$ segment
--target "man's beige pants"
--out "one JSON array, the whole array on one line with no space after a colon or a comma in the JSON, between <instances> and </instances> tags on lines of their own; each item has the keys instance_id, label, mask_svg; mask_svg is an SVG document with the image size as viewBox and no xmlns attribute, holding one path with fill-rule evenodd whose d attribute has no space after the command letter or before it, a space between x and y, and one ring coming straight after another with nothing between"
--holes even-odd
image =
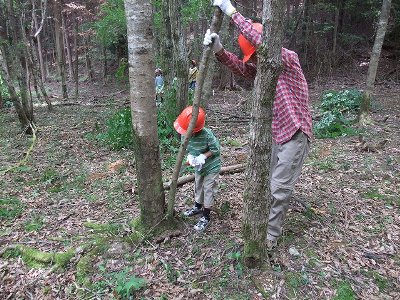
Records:
<instances>
[{"instance_id":1,"label":"man's beige pants","mask_svg":"<svg viewBox=\"0 0 400 300\"><path fill-rule=\"evenodd\" d=\"M201 176L197 171L195 174L195 201L200 204L203 204L204 208L211 208L214 203L214 199L217 193L218 189L218 185L219 173L212 173L205 176Z\"/></svg>"},{"instance_id":2,"label":"man's beige pants","mask_svg":"<svg viewBox=\"0 0 400 300\"><path fill-rule=\"evenodd\" d=\"M310 149L308 138L302 131L298 130L291 140L283 144L279 144L273 143L272 147L270 177L271 175L271 196L272 196L268 222L267 237L268 240L274 241L282 234L282 224L288 209L291 195L295 185L301 173L301 169Z\"/></svg>"}]
</instances>

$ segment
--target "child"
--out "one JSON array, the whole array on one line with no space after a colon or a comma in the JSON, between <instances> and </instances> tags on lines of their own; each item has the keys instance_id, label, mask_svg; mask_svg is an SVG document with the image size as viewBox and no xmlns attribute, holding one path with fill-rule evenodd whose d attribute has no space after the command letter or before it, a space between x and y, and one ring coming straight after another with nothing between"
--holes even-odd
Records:
<instances>
[{"instance_id":1,"label":"child","mask_svg":"<svg viewBox=\"0 0 400 300\"><path fill-rule=\"evenodd\" d=\"M193 207L184 212L184 216L193 216L202 213L202 216L194 227L195 231L202 231L210 224L210 211L214 203L214 198L218 189L218 180L221 167L220 148L219 142L213 133L209 128L204 127L205 123L205 113L203 109L199 107L199 113L195 127L192 136L189 141L187 151L188 152L187 163L195 168L195 202ZM174 123L174 127L179 134L185 135L192 116L192 105L183 110Z\"/></svg>"},{"instance_id":2,"label":"child","mask_svg":"<svg viewBox=\"0 0 400 300\"><path fill-rule=\"evenodd\" d=\"M193 91L194 90L196 86L196 82L198 73L198 69L197 64L195 60L191 60L191 65L189 69L189 79L188 77L189 85L189 89Z\"/></svg>"},{"instance_id":3,"label":"child","mask_svg":"<svg viewBox=\"0 0 400 300\"><path fill-rule=\"evenodd\" d=\"M162 72L163 71L159 68L158 67L155 71L155 77L156 95L156 101L157 105L159 105L163 102L164 86L164 80Z\"/></svg>"}]
</instances>

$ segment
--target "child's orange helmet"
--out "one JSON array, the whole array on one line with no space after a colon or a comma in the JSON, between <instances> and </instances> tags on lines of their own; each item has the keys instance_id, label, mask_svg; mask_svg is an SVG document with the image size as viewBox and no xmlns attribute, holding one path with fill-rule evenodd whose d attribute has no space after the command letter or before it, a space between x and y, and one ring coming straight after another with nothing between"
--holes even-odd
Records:
<instances>
[{"instance_id":1,"label":"child's orange helmet","mask_svg":"<svg viewBox=\"0 0 400 300\"><path fill-rule=\"evenodd\" d=\"M243 62L247 62L249 60L256 50L256 47L249 42L243 35L244 34L240 34L238 38L238 42L242 52L244 56L243 58ZM262 33L263 27L261 23L252 23L253 27L259 32Z\"/></svg>"},{"instance_id":2,"label":"child's orange helmet","mask_svg":"<svg viewBox=\"0 0 400 300\"><path fill-rule=\"evenodd\" d=\"M186 132L189 126L190 120L191 122L192 112L192 106L190 106L185 108L177 118L174 123L174 127L177 132L182 135L186 134ZM198 116L193 133L194 133L198 132L202 130L205 124L205 114L204 110L200 107Z\"/></svg>"}]
</instances>

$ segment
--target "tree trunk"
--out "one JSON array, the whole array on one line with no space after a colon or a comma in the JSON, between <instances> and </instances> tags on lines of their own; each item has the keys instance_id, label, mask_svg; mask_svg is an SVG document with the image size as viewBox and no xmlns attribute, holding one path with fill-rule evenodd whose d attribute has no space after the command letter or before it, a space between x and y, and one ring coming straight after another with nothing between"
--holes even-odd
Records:
<instances>
[{"instance_id":1,"label":"tree trunk","mask_svg":"<svg viewBox=\"0 0 400 300\"><path fill-rule=\"evenodd\" d=\"M15 109L22 128L25 129L30 124L30 120L27 115L22 105L18 96L15 88L12 83L12 81L9 75L6 71L7 67L4 64L0 63L0 75L4 81L7 87L11 102L12 102ZM0 51L0 59L3 55L4 62L7 66L9 64L8 60L6 56L7 51L5 51L3 45L3 51L1 48Z\"/></svg>"},{"instance_id":2,"label":"tree trunk","mask_svg":"<svg viewBox=\"0 0 400 300\"><path fill-rule=\"evenodd\" d=\"M77 16L75 16L74 25L74 51L75 55L74 62L74 72L75 92L75 99L78 100L79 88L79 73L78 62L79 64L78 58L79 60L78 51L78 20Z\"/></svg>"},{"instance_id":3,"label":"tree trunk","mask_svg":"<svg viewBox=\"0 0 400 300\"><path fill-rule=\"evenodd\" d=\"M151 228L156 225L163 219L165 210L165 195L163 189L162 176L159 152L159 143L157 131L157 111L156 104L154 100L154 63L153 44L152 9L151 2L143 0L125 0L125 9L127 20L128 38L129 71L130 87L130 96L133 128L135 143L135 156L137 175L138 194L140 203L141 219L142 224L147 228Z\"/></svg>"},{"instance_id":4,"label":"tree trunk","mask_svg":"<svg viewBox=\"0 0 400 300\"><path fill-rule=\"evenodd\" d=\"M360 125L365 125L371 122L369 113L370 111L371 96L373 92L379 61L380 56L383 43L386 32L390 10L391 4L391 0L383 0L383 2L377 31L369 65L366 83L366 89L363 96L361 104L360 109L359 121Z\"/></svg>"},{"instance_id":5,"label":"tree trunk","mask_svg":"<svg viewBox=\"0 0 400 300\"><path fill-rule=\"evenodd\" d=\"M36 51L40 67L40 74L42 82L45 82L47 73L44 64L44 62L42 50L42 43L40 35L40 30L41 32L42 24L39 28L36 12L35 0L32 0L32 15L35 32L33 39L36 41L37 49L34 50ZM46 0L44 6L42 5L41 10L42 8L42 22L44 22L44 18L46 17Z\"/></svg>"},{"instance_id":6,"label":"tree trunk","mask_svg":"<svg viewBox=\"0 0 400 300\"><path fill-rule=\"evenodd\" d=\"M162 0L162 17L164 26L163 31L159 34L161 34L161 47L160 51L161 67L162 68L164 77L167 83L171 83L173 79L173 73L174 75L173 66L173 52L172 47L173 49L172 41L171 24L169 12L169 5L170 0Z\"/></svg>"},{"instance_id":7,"label":"tree trunk","mask_svg":"<svg viewBox=\"0 0 400 300\"><path fill-rule=\"evenodd\" d=\"M10 0L6 3L8 4L9 30L12 38L8 47L4 52L6 62L8 66L8 70L12 70L14 75L17 79L19 87L19 95L20 103L23 109L26 116L30 122L33 122L34 120L32 104L28 98L27 73L28 75L26 58L27 54L26 43L18 44L21 39L22 41L22 34L20 30L24 30L18 25L18 19L22 24L24 20L16 18L14 8L14 2ZM15 54L15 60L9 56ZM9 84L12 84L11 80Z\"/></svg>"},{"instance_id":8,"label":"tree trunk","mask_svg":"<svg viewBox=\"0 0 400 300\"><path fill-rule=\"evenodd\" d=\"M72 59L71 48L69 40L69 36L67 28L65 22L65 18L63 13L61 13L62 21L63 35L64 39L63 39L65 46L67 57L68 62L68 66L69 76L70 80L74 78L73 73L73 66Z\"/></svg>"},{"instance_id":9,"label":"tree trunk","mask_svg":"<svg viewBox=\"0 0 400 300\"><path fill-rule=\"evenodd\" d=\"M174 70L173 76L176 77L176 95L177 101L176 106L179 112L187 106L188 102L188 72L189 66L186 47L186 31L182 27L181 22L182 24L181 8L183 5L182 0L169 0L169 8L172 38Z\"/></svg>"},{"instance_id":10,"label":"tree trunk","mask_svg":"<svg viewBox=\"0 0 400 300\"><path fill-rule=\"evenodd\" d=\"M68 99L67 85L66 81L65 62L64 48L62 28L62 11L61 13L62 5L62 0L53 0L54 25L55 33L55 37L57 57L57 62L59 70L59 77L61 78L61 82L62 96L64 100Z\"/></svg>"},{"instance_id":11,"label":"tree trunk","mask_svg":"<svg viewBox=\"0 0 400 300\"><path fill-rule=\"evenodd\" d=\"M246 265L250 267L254 267L262 265L265 255L267 224L268 226L267 209L270 204L270 188L269 171L272 140L272 108L275 97L276 86L279 75L281 71L281 54L283 35L283 26L285 3L281 1L264 0L263 15L264 37L268 37L257 50L258 61L257 68L257 76L255 82L255 95L252 100L251 111L250 136L250 152L248 164L246 170L246 183L244 195L243 223L244 252L243 256Z\"/></svg>"},{"instance_id":12,"label":"tree trunk","mask_svg":"<svg viewBox=\"0 0 400 300\"><path fill-rule=\"evenodd\" d=\"M85 46L85 57L87 73L87 76L90 82L91 81L94 79L94 74L92 66L92 64L89 51L90 51L89 42L89 36L88 36L84 38Z\"/></svg>"}]
</instances>

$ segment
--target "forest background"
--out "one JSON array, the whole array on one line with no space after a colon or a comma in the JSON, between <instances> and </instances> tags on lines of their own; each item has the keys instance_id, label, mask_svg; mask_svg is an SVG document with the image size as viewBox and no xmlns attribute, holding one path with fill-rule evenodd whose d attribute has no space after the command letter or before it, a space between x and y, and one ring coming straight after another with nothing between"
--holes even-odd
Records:
<instances>
[{"instance_id":1,"label":"forest background","mask_svg":"<svg viewBox=\"0 0 400 300\"><path fill-rule=\"evenodd\" d=\"M206 234L198 236L192 231L193 219L178 219L176 229L158 234L137 229L144 204L138 198L136 184L139 175L134 161L135 145L129 101L128 62L128 38L124 2L120 0L94 1L10 1L0 1L0 174L1 178L0 211L0 295L6 299L130 299L264 299L395 299L399 297L399 150L400 1L392 2L370 109L371 121L360 125L357 118L366 86L368 68L383 1L338 0L334 1L286 1L285 35L284 46L297 52L310 86L316 140L296 191L284 234L275 253L270 255L270 269L247 269L243 263L243 238L241 234L242 195L246 180L244 172L223 174L213 225ZM164 184L171 176L180 144L171 124L181 109L192 101L193 95L186 87L190 59L200 60L203 51L202 40L213 11L208 1L153 1L153 68L143 70L152 77L157 66L163 70L165 81L164 104L156 109L161 171ZM215 130L221 141L225 167L246 164L248 150L249 100L253 84L235 76L212 58L201 103L207 109L209 126ZM220 32L224 47L240 55L236 40L238 32L226 18ZM235 5L244 16L260 21L263 1L236 1ZM178 189L175 208L178 213L192 203L193 187L188 183ZM161 219L146 215L144 224L153 228ZM152 87L146 95L153 100L155 91Z\"/></svg>"}]
</instances>

